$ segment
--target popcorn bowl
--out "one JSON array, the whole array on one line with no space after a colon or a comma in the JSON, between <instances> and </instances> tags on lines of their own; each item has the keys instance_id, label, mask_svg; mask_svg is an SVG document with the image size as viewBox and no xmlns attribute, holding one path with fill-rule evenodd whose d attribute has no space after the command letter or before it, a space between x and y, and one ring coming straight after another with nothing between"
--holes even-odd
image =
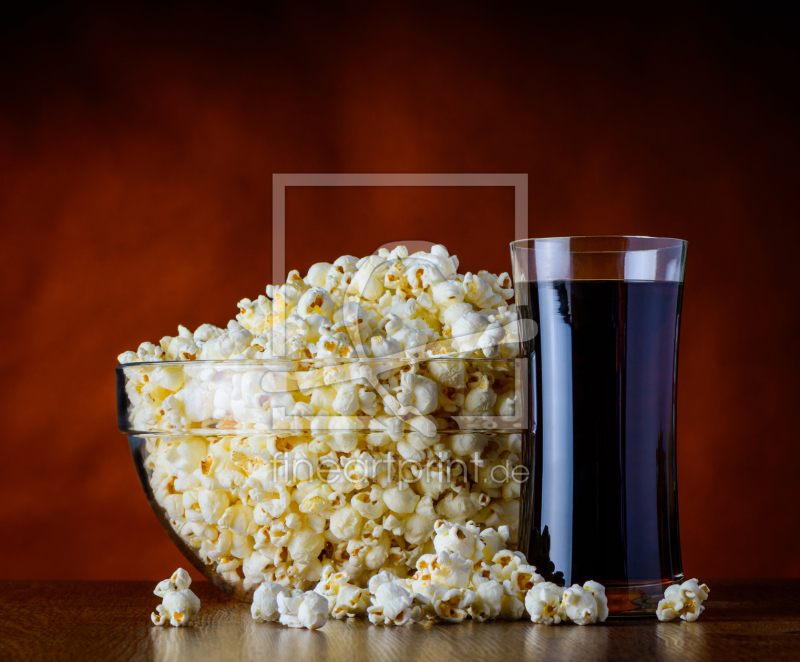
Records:
<instances>
[{"instance_id":1,"label":"popcorn bowl","mask_svg":"<svg viewBox=\"0 0 800 662\"><path fill-rule=\"evenodd\" d=\"M374 573L387 569L401 577L410 575L419 556L432 550L433 523L440 518L461 523L471 519L483 527L508 525L516 542L520 485L527 478L521 457L523 432L530 425L526 394L528 362L524 359L392 358L351 359L142 361L116 367L118 428L127 436L138 476L157 518L180 551L209 580L229 594L246 601L261 581L270 580L306 590L314 587L326 565L348 573L354 583L365 583Z\"/></svg>"}]
</instances>

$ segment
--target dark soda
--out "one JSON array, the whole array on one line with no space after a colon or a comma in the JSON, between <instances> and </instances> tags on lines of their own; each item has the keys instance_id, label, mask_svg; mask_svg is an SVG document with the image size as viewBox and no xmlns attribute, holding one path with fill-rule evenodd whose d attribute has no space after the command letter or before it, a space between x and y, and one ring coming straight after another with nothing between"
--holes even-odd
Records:
<instances>
[{"instance_id":1,"label":"dark soda","mask_svg":"<svg viewBox=\"0 0 800 662\"><path fill-rule=\"evenodd\" d=\"M530 282L516 285L522 315L537 322L538 331L528 348L532 353L531 385L533 433L523 452L523 460L531 473L522 490L522 521L533 525L520 531L520 548L547 579L566 586L592 579L605 585L612 595L616 586L623 593L622 605L610 595L612 610L636 609L636 596L658 595L666 584L682 578L678 522L676 466L676 392L682 283L609 280ZM635 587L656 587L639 593Z\"/></svg>"}]
</instances>

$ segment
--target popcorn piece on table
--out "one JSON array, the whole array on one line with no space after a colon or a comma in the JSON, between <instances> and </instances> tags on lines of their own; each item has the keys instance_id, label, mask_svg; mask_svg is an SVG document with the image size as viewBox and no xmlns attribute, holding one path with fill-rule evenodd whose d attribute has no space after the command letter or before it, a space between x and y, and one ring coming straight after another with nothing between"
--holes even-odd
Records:
<instances>
[{"instance_id":1,"label":"popcorn piece on table","mask_svg":"<svg viewBox=\"0 0 800 662\"><path fill-rule=\"evenodd\" d=\"M583 588L594 596L597 606L597 622L604 622L608 616L609 612L607 598L605 594L605 587L597 582L590 580L584 584Z\"/></svg>"},{"instance_id":2,"label":"popcorn piece on table","mask_svg":"<svg viewBox=\"0 0 800 662\"><path fill-rule=\"evenodd\" d=\"M392 625L399 626L419 622L425 618L425 608L427 603L417 594L408 594L393 599L386 604L374 604L367 609L368 619L373 625Z\"/></svg>"},{"instance_id":3,"label":"popcorn piece on table","mask_svg":"<svg viewBox=\"0 0 800 662\"><path fill-rule=\"evenodd\" d=\"M330 614L333 618L338 619L348 618L365 614L370 604L370 595L368 590L348 583L340 587L336 596L335 604Z\"/></svg>"},{"instance_id":4,"label":"popcorn piece on table","mask_svg":"<svg viewBox=\"0 0 800 662\"><path fill-rule=\"evenodd\" d=\"M259 621L277 621L280 615L278 604L278 595L289 595L285 587L280 584L268 581L264 581L256 590L253 596L253 602L251 608L251 615L254 620Z\"/></svg>"},{"instance_id":5,"label":"popcorn piece on table","mask_svg":"<svg viewBox=\"0 0 800 662\"><path fill-rule=\"evenodd\" d=\"M474 602L476 595L473 591L466 589L451 588L443 590L437 593L432 601L434 613L438 620L449 623L461 623L466 617L469 609Z\"/></svg>"},{"instance_id":6,"label":"popcorn piece on table","mask_svg":"<svg viewBox=\"0 0 800 662\"><path fill-rule=\"evenodd\" d=\"M528 591L525 597L525 606L532 622L547 625L558 624L567 618L562 608L563 591L560 587L551 582L538 583Z\"/></svg>"},{"instance_id":7,"label":"popcorn piece on table","mask_svg":"<svg viewBox=\"0 0 800 662\"><path fill-rule=\"evenodd\" d=\"M424 596L411 592L399 584L396 577L385 571L371 577L369 584L369 591L372 595L372 605L366 609L370 622L376 625L404 625L409 623L421 621L425 616L425 611L428 601Z\"/></svg>"},{"instance_id":8,"label":"popcorn piece on table","mask_svg":"<svg viewBox=\"0 0 800 662\"><path fill-rule=\"evenodd\" d=\"M333 566L329 564L324 567L322 573L319 583L314 587L314 591L325 597L329 603L329 615L331 614L336 605L338 592L343 587L348 585L349 577L348 572L336 572Z\"/></svg>"},{"instance_id":9,"label":"popcorn piece on table","mask_svg":"<svg viewBox=\"0 0 800 662\"><path fill-rule=\"evenodd\" d=\"M510 593L506 592L502 599L500 613L501 617L506 620L519 620L524 617L525 611L524 596L518 597L514 592Z\"/></svg>"},{"instance_id":10,"label":"popcorn piece on table","mask_svg":"<svg viewBox=\"0 0 800 662\"><path fill-rule=\"evenodd\" d=\"M564 590L561 605L561 609L567 619L579 625L586 625L596 623L598 618L598 611L597 602L593 594L586 589L575 583L571 588Z\"/></svg>"},{"instance_id":11,"label":"popcorn piece on table","mask_svg":"<svg viewBox=\"0 0 800 662\"><path fill-rule=\"evenodd\" d=\"M475 592L475 599L469 609L469 613L473 620L480 622L496 619L500 616L504 592L503 586L498 582L494 580L486 580L477 585Z\"/></svg>"},{"instance_id":12,"label":"popcorn piece on table","mask_svg":"<svg viewBox=\"0 0 800 662\"><path fill-rule=\"evenodd\" d=\"M302 592L298 591L299 595L293 596L283 593L277 596L280 623L289 627L298 628L317 629L322 627L327 623L329 606L328 601L325 597L313 591Z\"/></svg>"},{"instance_id":13,"label":"popcorn piece on table","mask_svg":"<svg viewBox=\"0 0 800 662\"><path fill-rule=\"evenodd\" d=\"M536 567L525 563L520 563L511 573L510 578L503 581L503 585L505 590L508 595L512 595L519 600L524 602L527 592L537 584L544 582L544 578L536 572Z\"/></svg>"},{"instance_id":14,"label":"popcorn piece on table","mask_svg":"<svg viewBox=\"0 0 800 662\"><path fill-rule=\"evenodd\" d=\"M705 608L702 604L708 597L710 590L706 584L699 585L697 579L690 579L681 584L672 584L666 589L664 597L658 604L656 614L659 620L666 622L679 617L687 622L696 621Z\"/></svg>"},{"instance_id":15,"label":"popcorn piece on table","mask_svg":"<svg viewBox=\"0 0 800 662\"><path fill-rule=\"evenodd\" d=\"M180 567L170 578L159 583L154 591L155 595L162 598L162 604L157 606L156 611L151 614L151 619L154 624L159 626L169 624L175 627L183 627L189 625L198 613L201 606L199 598L189 589L191 579L188 573Z\"/></svg>"}]
</instances>

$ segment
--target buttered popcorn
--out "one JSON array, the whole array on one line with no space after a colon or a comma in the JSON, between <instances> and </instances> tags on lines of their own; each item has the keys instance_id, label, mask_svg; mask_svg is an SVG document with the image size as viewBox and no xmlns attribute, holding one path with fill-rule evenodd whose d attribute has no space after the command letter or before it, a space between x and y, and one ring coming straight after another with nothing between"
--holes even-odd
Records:
<instances>
[{"instance_id":1,"label":"buttered popcorn","mask_svg":"<svg viewBox=\"0 0 800 662\"><path fill-rule=\"evenodd\" d=\"M509 274L457 274L458 260L439 245L429 252L410 255L404 246L360 259L350 256L312 266L304 279L294 270L281 286L268 286L266 296L240 301L238 315L224 329L205 323L193 332L181 326L177 335L120 355L128 399L130 434L145 435L145 462L153 495L173 529L233 592L247 593L266 583L304 592L321 584L327 571L346 574L350 590L324 593L335 619L367 614L366 592L370 579L385 571L405 579L416 572L418 559L437 554L436 581L461 594L443 595L424 609L455 620L475 606L464 581L474 571L453 555L457 549L434 549L434 523L439 520L509 531L503 549L516 543L519 497L518 467L521 443L515 364L520 337ZM395 622L416 618L423 605L413 601L403 607L396 601L379 617ZM500 608L511 614L521 601L519 591L503 585L515 579L504 574L492 579L505 587ZM257 618L272 620L280 596L273 588ZM485 589L479 600L481 615L495 613L495 592ZM493 569L494 556L484 560Z\"/></svg>"}]
</instances>

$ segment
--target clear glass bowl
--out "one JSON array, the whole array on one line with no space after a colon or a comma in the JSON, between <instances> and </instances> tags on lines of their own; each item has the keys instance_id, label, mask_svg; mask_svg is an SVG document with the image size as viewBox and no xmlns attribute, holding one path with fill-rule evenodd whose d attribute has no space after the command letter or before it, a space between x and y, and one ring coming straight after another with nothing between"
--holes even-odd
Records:
<instances>
[{"instance_id":1,"label":"clear glass bowl","mask_svg":"<svg viewBox=\"0 0 800 662\"><path fill-rule=\"evenodd\" d=\"M157 518L180 551L210 581L239 599L247 599L263 579L283 579L307 589L316 584L315 575L327 558L341 561L364 579L377 569L369 566L360 571L330 528L330 515L311 515L295 497L311 485L334 493L333 506L342 507L360 492L370 493L373 485L407 486L445 519L472 520L486 526L510 525L514 541L518 519L520 473L521 432L530 426L525 390L527 363L521 359L448 359L355 359L228 361L166 361L123 364L116 367L118 427L128 438L138 476ZM289 485L293 497L285 514L321 529L325 542L316 558L295 557L291 543L281 547L261 523L266 516L264 504L278 496L276 484ZM410 571L429 540L421 529L394 534L384 527L393 550L383 565L395 564L395 571ZM388 510L369 525L364 517L364 530L386 525ZM272 565L263 566L264 554L273 554ZM444 481L441 493L431 477Z\"/></svg>"}]
</instances>

